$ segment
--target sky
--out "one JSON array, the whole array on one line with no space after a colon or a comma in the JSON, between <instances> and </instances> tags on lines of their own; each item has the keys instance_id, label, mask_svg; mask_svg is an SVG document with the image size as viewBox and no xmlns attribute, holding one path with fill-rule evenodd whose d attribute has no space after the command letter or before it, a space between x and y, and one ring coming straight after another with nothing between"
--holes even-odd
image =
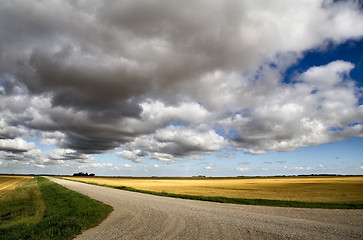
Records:
<instances>
[{"instance_id":1,"label":"sky","mask_svg":"<svg viewBox=\"0 0 363 240\"><path fill-rule=\"evenodd\" d=\"M254 0L133 1L61 0L34 1L4 0L0 2L0 174L72 174L76 172L85 172L108 176L255 176L317 174L363 174L363 2L358 0L335 1L331 0Z\"/></svg>"}]
</instances>

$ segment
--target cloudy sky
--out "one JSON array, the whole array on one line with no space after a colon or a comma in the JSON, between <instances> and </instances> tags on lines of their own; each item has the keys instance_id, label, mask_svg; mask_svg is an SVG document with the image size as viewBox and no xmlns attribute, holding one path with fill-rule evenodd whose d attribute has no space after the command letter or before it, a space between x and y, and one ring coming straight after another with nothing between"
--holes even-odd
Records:
<instances>
[{"instance_id":1,"label":"cloudy sky","mask_svg":"<svg viewBox=\"0 0 363 240\"><path fill-rule=\"evenodd\" d=\"M159 176L190 176L195 175L224 176L328 173L351 174L363 174L363 1L303 0L299 1L281 0L236 0L150 1L46 0L29 1L15 0L3 0L0 4L0 173L32 173L71 174L75 172L93 172L98 175Z\"/></svg>"}]
</instances>

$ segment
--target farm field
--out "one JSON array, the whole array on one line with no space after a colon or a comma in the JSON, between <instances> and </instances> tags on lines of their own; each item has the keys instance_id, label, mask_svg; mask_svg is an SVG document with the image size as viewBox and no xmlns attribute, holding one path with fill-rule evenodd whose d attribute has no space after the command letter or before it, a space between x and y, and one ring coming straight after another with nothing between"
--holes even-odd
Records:
<instances>
[{"instance_id":1,"label":"farm field","mask_svg":"<svg viewBox=\"0 0 363 240\"><path fill-rule=\"evenodd\" d=\"M18 186L20 186L31 180L33 178L29 176L25 176L7 175L0 175L0 198L13 190Z\"/></svg>"},{"instance_id":2,"label":"farm field","mask_svg":"<svg viewBox=\"0 0 363 240\"><path fill-rule=\"evenodd\" d=\"M76 239L84 240L95 239L330 239L334 240L349 239L362 239L363 233L362 225L363 219L363 210L360 204L356 209L324 209L307 206L298 208L282 207L278 204L266 206L250 206L258 204L246 204L236 205L231 202L219 203L188 200L156 196L149 194L142 194L132 191L121 191L122 187L102 187L66 180L60 178L56 179L52 178L53 181L75 191L81 192L96 200L109 204L114 207L114 212L103 222L98 226L85 232Z\"/></svg>"},{"instance_id":3,"label":"farm field","mask_svg":"<svg viewBox=\"0 0 363 240\"><path fill-rule=\"evenodd\" d=\"M211 196L219 196L231 198L264 199L292 201L317 202L350 202L363 203L363 176L315 176L313 177L307 176L305 177L276 177L242 178L134 178L112 177L65 177L63 178L79 181L116 186L125 186L137 189L150 191L192 195Z\"/></svg>"}]
</instances>

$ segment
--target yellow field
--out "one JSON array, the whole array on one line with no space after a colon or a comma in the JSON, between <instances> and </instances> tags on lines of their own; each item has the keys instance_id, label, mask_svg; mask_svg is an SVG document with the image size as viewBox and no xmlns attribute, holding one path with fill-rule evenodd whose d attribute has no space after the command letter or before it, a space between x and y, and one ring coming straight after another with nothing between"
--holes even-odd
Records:
<instances>
[{"instance_id":1,"label":"yellow field","mask_svg":"<svg viewBox=\"0 0 363 240\"><path fill-rule=\"evenodd\" d=\"M9 192L15 189L17 186L22 185L29 181L32 177L28 176L24 176L8 175L0 175L0 198Z\"/></svg>"},{"instance_id":2,"label":"yellow field","mask_svg":"<svg viewBox=\"0 0 363 240\"><path fill-rule=\"evenodd\" d=\"M145 190L193 195L212 196L221 196L234 198L265 199L317 202L363 202L363 176L330 176L328 177L272 177L250 178L160 178L133 178L101 177L66 177L69 179L116 186L125 186Z\"/></svg>"}]
</instances>

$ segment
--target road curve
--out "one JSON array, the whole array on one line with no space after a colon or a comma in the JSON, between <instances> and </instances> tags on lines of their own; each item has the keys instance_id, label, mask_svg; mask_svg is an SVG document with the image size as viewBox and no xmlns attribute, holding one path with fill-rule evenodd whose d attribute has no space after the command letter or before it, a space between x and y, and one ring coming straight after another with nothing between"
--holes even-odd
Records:
<instances>
[{"instance_id":1,"label":"road curve","mask_svg":"<svg viewBox=\"0 0 363 240\"><path fill-rule=\"evenodd\" d=\"M180 199L156 196L133 192L125 191L54 178L49 179L68 188L113 206L114 210L105 221L98 226L82 233L75 239L189 239L320 239L363 239L363 210L317 209L310 209L288 208L226 204Z\"/></svg>"}]
</instances>

